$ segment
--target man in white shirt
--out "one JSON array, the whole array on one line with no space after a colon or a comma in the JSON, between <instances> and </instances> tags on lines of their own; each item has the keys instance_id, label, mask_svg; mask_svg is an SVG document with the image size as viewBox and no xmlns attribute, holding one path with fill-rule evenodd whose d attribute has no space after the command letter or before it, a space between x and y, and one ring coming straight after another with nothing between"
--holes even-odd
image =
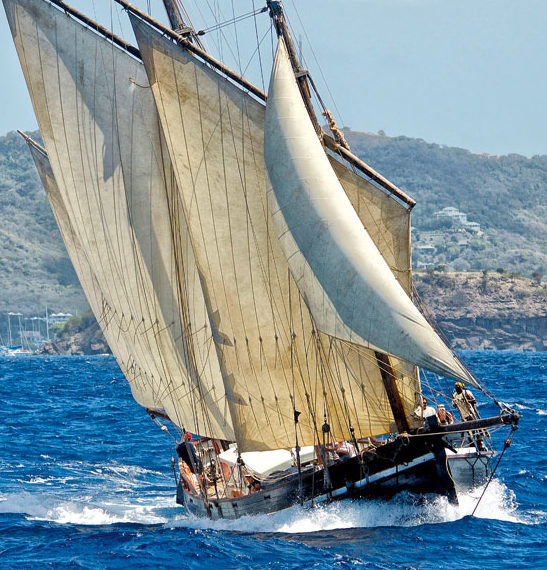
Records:
<instances>
[{"instance_id":1,"label":"man in white shirt","mask_svg":"<svg viewBox=\"0 0 547 570\"><path fill-rule=\"evenodd\" d=\"M428 405L428 403L425 397L423 397L422 402L422 406L415 409L413 413L414 416L421 419L424 419L426 423L430 428L438 426L438 418L436 410L433 406Z\"/></svg>"}]
</instances>

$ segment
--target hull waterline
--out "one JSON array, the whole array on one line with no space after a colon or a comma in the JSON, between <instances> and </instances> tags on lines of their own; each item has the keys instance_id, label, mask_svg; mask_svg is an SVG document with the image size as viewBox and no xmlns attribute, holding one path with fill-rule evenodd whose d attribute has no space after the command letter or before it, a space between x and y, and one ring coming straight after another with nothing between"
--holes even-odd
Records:
<instances>
[{"instance_id":1,"label":"hull waterline","mask_svg":"<svg viewBox=\"0 0 547 570\"><path fill-rule=\"evenodd\" d=\"M244 516L272 513L300 504L307 506L341 500L364 499L387 499L400 492L406 491L422 495L431 494L446 496L452 503L457 503L456 486L447 468L447 450L439 438L424 438L412 440L402 437L378 450L340 461L329 466L327 477L322 467L312 466L302 470L302 478L295 473L272 485L265 485L261 491L254 494L237 497L204 500L202 496L188 492L179 481L177 489L177 502L183 505L189 514L216 519L234 519Z\"/></svg>"}]
</instances>

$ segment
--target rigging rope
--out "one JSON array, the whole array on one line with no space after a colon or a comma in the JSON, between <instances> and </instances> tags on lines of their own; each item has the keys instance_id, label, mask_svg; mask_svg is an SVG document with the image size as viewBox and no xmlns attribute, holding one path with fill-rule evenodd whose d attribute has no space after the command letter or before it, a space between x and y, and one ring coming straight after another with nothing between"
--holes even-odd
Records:
<instances>
[{"instance_id":1,"label":"rigging rope","mask_svg":"<svg viewBox=\"0 0 547 570\"><path fill-rule=\"evenodd\" d=\"M484 496L487 489L492 480L504 454L506 450L510 447L512 439L515 433L518 428L516 425L513 425L509 434L504 443L504 447L501 453L497 463L494 469L491 474L489 479L483 490L481 495L470 516L474 516L475 513L481 501Z\"/></svg>"},{"instance_id":2,"label":"rigging rope","mask_svg":"<svg viewBox=\"0 0 547 570\"><path fill-rule=\"evenodd\" d=\"M432 312L423 301L414 283L412 283L412 291L413 297L420 311L426 320L448 347L450 346L450 342L447 337L438 324ZM476 386L485 396L491 400L502 410L505 406L497 400L493 393L488 390L468 368L464 361L453 351L451 350L453 355L463 368L476 383Z\"/></svg>"},{"instance_id":3,"label":"rigging rope","mask_svg":"<svg viewBox=\"0 0 547 570\"><path fill-rule=\"evenodd\" d=\"M197 35L202 36L209 32L218 30L229 25L235 24L249 18L254 17L259 14L267 11L268 9L265 5L265 7L243 14L239 16L235 16L232 18L223 22L219 23L208 28L202 29L197 32Z\"/></svg>"}]
</instances>

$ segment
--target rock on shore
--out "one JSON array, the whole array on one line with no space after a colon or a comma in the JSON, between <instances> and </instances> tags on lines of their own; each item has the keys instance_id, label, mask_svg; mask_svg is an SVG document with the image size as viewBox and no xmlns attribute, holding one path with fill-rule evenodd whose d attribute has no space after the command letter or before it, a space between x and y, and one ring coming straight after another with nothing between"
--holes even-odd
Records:
<instances>
[{"instance_id":1,"label":"rock on shore","mask_svg":"<svg viewBox=\"0 0 547 570\"><path fill-rule=\"evenodd\" d=\"M419 295L428 308L426 315L432 315L453 348L460 349L530 350L535 351L547 350L547 286L538 279L532 280L513 273L503 272L452 273L436 271L414 273L414 282Z\"/></svg>"}]
</instances>

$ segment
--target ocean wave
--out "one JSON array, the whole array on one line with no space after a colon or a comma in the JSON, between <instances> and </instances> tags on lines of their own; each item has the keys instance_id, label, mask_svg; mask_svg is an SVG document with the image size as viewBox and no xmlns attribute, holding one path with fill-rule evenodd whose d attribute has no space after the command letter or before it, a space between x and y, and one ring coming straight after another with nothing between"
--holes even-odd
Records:
<instances>
[{"instance_id":1,"label":"ocean wave","mask_svg":"<svg viewBox=\"0 0 547 570\"><path fill-rule=\"evenodd\" d=\"M518 410L523 411L531 411L535 413L540 416L547 415L547 410L533 405L534 404L529 402L523 403L508 403L502 402L503 405L509 408Z\"/></svg>"},{"instance_id":2,"label":"ocean wave","mask_svg":"<svg viewBox=\"0 0 547 570\"><path fill-rule=\"evenodd\" d=\"M106 502L102 503L96 500L95 504L90 502L89 497L83 497L79 500L68 500L54 496L24 492L15 494L8 494L0 498L0 514L23 514L30 520L42 520L62 524L71 524L95 526L133 523L146 525L155 524L165 524L169 518L163 513L168 505L172 506L173 497L156 497L151 504L142 504Z\"/></svg>"}]
</instances>

